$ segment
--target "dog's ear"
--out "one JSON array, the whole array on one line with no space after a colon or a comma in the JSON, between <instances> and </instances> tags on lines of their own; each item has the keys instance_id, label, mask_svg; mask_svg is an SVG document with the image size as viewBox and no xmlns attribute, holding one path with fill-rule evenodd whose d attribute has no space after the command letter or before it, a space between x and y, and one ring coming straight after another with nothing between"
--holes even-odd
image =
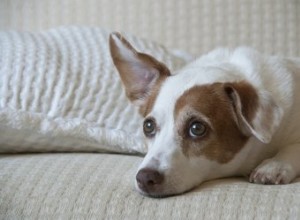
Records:
<instances>
[{"instance_id":1,"label":"dog's ear","mask_svg":"<svg viewBox=\"0 0 300 220\"><path fill-rule=\"evenodd\" d=\"M254 135L259 140L264 143L268 143L271 141L272 137L279 125L283 115L282 109L278 107L273 99L267 92L257 93L257 90L248 83L244 82L238 82L236 83L225 83L224 86L225 91L232 105L236 121L239 127L244 134L248 136Z\"/></svg>"},{"instance_id":2,"label":"dog's ear","mask_svg":"<svg viewBox=\"0 0 300 220\"><path fill-rule=\"evenodd\" d=\"M160 81L170 75L170 71L166 66L149 55L137 52L130 44L121 34L117 33L112 33L109 38L110 50L113 61L120 75L122 81L125 87L127 97L135 104L139 106L143 105L147 99L157 82Z\"/></svg>"}]
</instances>

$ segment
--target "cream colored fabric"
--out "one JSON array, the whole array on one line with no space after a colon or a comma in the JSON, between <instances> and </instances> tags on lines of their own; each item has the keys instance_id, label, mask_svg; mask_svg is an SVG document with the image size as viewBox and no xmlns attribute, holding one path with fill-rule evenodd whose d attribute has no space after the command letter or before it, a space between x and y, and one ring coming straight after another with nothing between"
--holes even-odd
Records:
<instances>
[{"instance_id":1,"label":"cream colored fabric","mask_svg":"<svg viewBox=\"0 0 300 220\"><path fill-rule=\"evenodd\" d=\"M8 155L0 157L0 219L126 219L130 220L177 219L226 219L231 220L236 219L240 220L245 219L300 219L300 180L293 184L280 186L272 186L251 184L243 179L230 179L213 181L202 185L191 192L179 196L162 199L155 199L143 197L134 190L133 183L135 171L142 159L132 156L97 154L45 154L41 155Z\"/></svg>"},{"instance_id":2,"label":"cream colored fabric","mask_svg":"<svg viewBox=\"0 0 300 220\"><path fill-rule=\"evenodd\" d=\"M7 152L29 152L70 151L134 153L145 153L146 149L141 127L142 120L138 113L127 99L118 73L111 60L108 45L108 32L99 28L65 27L33 34L17 32L0 32L0 66L0 153ZM186 61L169 50L155 43L127 35L126 38L140 51L151 54L164 63L173 71L184 65Z\"/></svg>"},{"instance_id":3,"label":"cream colored fabric","mask_svg":"<svg viewBox=\"0 0 300 220\"><path fill-rule=\"evenodd\" d=\"M121 30L149 39L159 42L171 48L177 48L196 54L200 54L218 46L226 46L249 45L268 53L280 53L291 56L300 55L299 43L300 35L300 0L294 0L178 0L62 0L0 0L0 29L40 30L61 25L77 24L84 25L99 26L110 29Z\"/></svg>"}]
</instances>

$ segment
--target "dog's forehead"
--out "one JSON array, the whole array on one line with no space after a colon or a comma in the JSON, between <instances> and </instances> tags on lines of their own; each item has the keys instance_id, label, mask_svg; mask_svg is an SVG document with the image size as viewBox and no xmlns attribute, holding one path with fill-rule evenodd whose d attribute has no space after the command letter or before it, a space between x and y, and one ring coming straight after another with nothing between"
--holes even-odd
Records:
<instances>
[{"instance_id":1,"label":"dog's forehead","mask_svg":"<svg viewBox=\"0 0 300 220\"><path fill-rule=\"evenodd\" d=\"M228 80L228 78L233 76L232 72L228 72L219 68L209 67L211 68L199 68L193 67L191 68L182 70L177 74L167 78L164 83L163 83L157 96L156 101L153 107L152 112L153 114L157 114L161 117L171 116L175 108L175 105L177 101L185 92L194 87L204 85L215 83L216 79L220 82L224 82Z\"/></svg>"},{"instance_id":2,"label":"dog's forehead","mask_svg":"<svg viewBox=\"0 0 300 220\"><path fill-rule=\"evenodd\" d=\"M197 114L198 116L201 115L202 121L205 117L207 122L210 124L210 121L215 119L218 113L222 119L222 114L228 113L229 107L229 103L227 97L226 99L225 91L222 83L214 83L212 84L200 85L196 85L185 91L176 101L174 111L174 115L175 119L179 117L182 112L190 112L190 114L193 112Z\"/></svg>"}]
</instances>

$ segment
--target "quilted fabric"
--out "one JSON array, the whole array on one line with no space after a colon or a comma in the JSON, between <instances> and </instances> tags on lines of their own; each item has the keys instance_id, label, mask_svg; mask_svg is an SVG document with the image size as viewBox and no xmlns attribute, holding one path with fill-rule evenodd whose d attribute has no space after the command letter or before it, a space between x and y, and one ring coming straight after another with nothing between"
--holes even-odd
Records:
<instances>
[{"instance_id":1,"label":"quilted fabric","mask_svg":"<svg viewBox=\"0 0 300 220\"><path fill-rule=\"evenodd\" d=\"M230 179L211 181L203 184L192 191L183 195L161 199L154 199L141 196L134 189L133 181L137 166L142 159L134 156L97 154L42 154L38 155L8 155L0 157L0 219L113 219L132 220L175 219L204 220L209 219L214 220L218 219L231 220L255 219L259 220L274 219L300 219L300 179L289 185L279 185L275 186L251 184L244 179Z\"/></svg>"},{"instance_id":2,"label":"quilted fabric","mask_svg":"<svg viewBox=\"0 0 300 220\"><path fill-rule=\"evenodd\" d=\"M145 153L145 148L140 127L141 119L133 107L127 100L118 75L112 63L108 48L108 32L95 28L66 27L39 33L1 32L0 34L0 152L34 152L57 151L87 151L129 153ZM131 36L127 36L128 40L134 44L138 50L151 54L163 62L172 70L180 67L187 61L164 48L154 43L142 40Z\"/></svg>"}]
</instances>

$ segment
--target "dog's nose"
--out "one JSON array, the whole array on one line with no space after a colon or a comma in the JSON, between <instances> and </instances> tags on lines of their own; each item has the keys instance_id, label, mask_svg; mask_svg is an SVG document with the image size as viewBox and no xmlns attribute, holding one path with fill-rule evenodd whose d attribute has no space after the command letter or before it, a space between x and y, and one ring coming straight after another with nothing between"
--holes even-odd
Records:
<instances>
[{"instance_id":1,"label":"dog's nose","mask_svg":"<svg viewBox=\"0 0 300 220\"><path fill-rule=\"evenodd\" d=\"M142 169L137 173L136 178L138 185L140 189L146 192L151 191L152 188L153 190L153 187L162 183L164 179L164 177L162 174L155 170L153 169L145 168L143 169Z\"/></svg>"}]
</instances>

